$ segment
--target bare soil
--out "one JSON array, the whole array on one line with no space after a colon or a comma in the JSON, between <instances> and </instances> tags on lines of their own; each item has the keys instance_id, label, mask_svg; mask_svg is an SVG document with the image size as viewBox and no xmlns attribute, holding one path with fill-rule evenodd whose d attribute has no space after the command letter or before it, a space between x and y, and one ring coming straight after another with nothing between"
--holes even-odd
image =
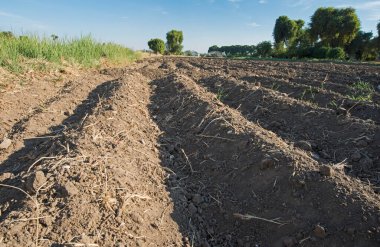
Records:
<instances>
[{"instance_id":1,"label":"bare soil","mask_svg":"<svg viewBox=\"0 0 380 247\"><path fill-rule=\"evenodd\" d=\"M371 83L376 89L380 82L379 67L364 65L347 65L327 63L307 63L164 57L144 60L128 67L82 73L55 84L42 80L1 92L0 146L3 139L10 144L0 150L0 246L267 246L380 246L380 131L379 92L375 92L371 103L351 100L352 85L359 80Z\"/></svg>"}]
</instances>

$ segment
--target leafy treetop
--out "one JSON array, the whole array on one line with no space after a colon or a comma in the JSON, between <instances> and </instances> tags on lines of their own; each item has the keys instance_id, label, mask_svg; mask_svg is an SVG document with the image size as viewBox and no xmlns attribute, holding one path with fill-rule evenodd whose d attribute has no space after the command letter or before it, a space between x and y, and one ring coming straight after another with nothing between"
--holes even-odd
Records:
<instances>
[{"instance_id":1,"label":"leafy treetop","mask_svg":"<svg viewBox=\"0 0 380 247\"><path fill-rule=\"evenodd\" d=\"M166 34L167 44L168 51L173 54L181 54L183 48L182 44L183 40L183 32L181 31L175 30L171 30Z\"/></svg>"},{"instance_id":2,"label":"leafy treetop","mask_svg":"<svg viewBox=\"0 0 380 247\"><path fill-rule=\"evenodd\" d=\"M157 39L152 39L148 41L148 45L151 50L158 54L164 54L165 50L165 44L163 40L156 38Z\"/></svg>"}]
</instances>

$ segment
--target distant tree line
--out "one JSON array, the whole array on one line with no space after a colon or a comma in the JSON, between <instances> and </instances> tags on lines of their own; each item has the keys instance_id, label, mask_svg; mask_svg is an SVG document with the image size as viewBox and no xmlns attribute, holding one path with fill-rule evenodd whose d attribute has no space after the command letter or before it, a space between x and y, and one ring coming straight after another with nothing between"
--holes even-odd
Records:
<instances>
[{"instance_id":1,"label":"distant tree line","mask_svg":"<svg viewBox=\"0 0 380 247\"><path fill-rule=\"evenodd\" d=\"M223 52L228 56L233 57L237 57L241 56L243 57L247 56L260 57L267 57L271 55L272 51L272 45L270 41L264 41L256 45L241 45L223 46L219 47L215 45L210 47L208 50L209 54L211 52L219 51L217 52Z\"/></svg>"},{"instance_id":2,"label":"distant tree line","mask_svg":"<svg viewBox=\"0 0 380 247\"><path fill-rule=\"evenodd\" d=\"M209 52L216 51L225 52L227 56L235 57L238 56L294 58L341 59L374 60L379 57L380 45L380 22L377 26L377 32L376 36L371 32L365 32L360 29L360 21L354 8L337 8L329 7L327 8L318 8L312 16L309 24L305 26L305 20L293 20L286 16L279 16L276 21L273 32L274 44L267 40L256 45L241 45L225 46L219 47L214 45L209 48Z\"/></svg>"},{"instance_id":3,"label":"distant tree line","mask_svg":"<svg viewBox=\"0 0 380 247\"><path fill-rule=\"evenodd\" d=\"M182 46L183 40L183 32L181 31L175 30L171 30L166 34L166 38L167 42L166 43L162 40L158 38L152 39L148 41L148 45L151 50L157 54L173 54L178 55L182 54L183 44Z\"/></svg>"}]
</instances>

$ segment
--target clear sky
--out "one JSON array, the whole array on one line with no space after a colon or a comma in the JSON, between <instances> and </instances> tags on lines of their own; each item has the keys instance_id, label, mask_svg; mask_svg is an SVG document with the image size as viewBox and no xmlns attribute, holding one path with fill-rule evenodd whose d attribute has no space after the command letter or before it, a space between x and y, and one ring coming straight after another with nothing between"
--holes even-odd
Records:
<instances>
[{"instance_id":1,"label":"clear sky","mask_svg":"<svg viewBox=\"0 0 380 247\"><path fill-rule=\"evenodd\" d=\"M244 0L0 0L0 30L9 30L19 33L37 33L41 35L78 36L91 33L96 39L103 41L111 41L123 44L134 49L146 49L149 38L160 38L165 39L166 32L172 29L178 29L184 31L184 48L205 53L210 45L255 44L264 40L272 40L272 32L276 18L281 15L286 15L293 19L303 19L307 24L312 14L318 7L325 6L343 7L350 6L356 8L364 31L376 31L376 25L380 18L380 1L352 0Z\"/></svg>"}]
</instances>

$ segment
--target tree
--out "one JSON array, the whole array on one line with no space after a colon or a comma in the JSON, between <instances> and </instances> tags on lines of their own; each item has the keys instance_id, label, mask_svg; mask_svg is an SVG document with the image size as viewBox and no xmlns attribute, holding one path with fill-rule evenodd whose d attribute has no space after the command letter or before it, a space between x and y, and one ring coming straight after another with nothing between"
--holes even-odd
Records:
<instances>
[{"instance_id":1,"label":"tree","mask_svg":"<svg viewBox=\"0 0 380 247\"><path fill-rule=\"evenodd\" d=\"M296 38L299 27L299 24L302 27L304 23L303 21L299 23L290 19L286 16L280 16L276 21L273 33L274 39L276 44L284 44L288 47L294 40Z\"/></svg>"},{"instance_id":2,"label":"tree","mask_svg":"<svg viewBox=\"0 0 380 247\"><path fill-rule=\"evenodd\" d=\"M305 21L301 19L297 20L295 20L295 21L297 25L298 30L301 30L303 27L305 23Z\"/></svg>"},{"instance_id":3,"label":"tree","mask_svg":"<svg viewBox=\"0 0 380 247\"><path fill-rule=\"evenodd\" d=\"M337 47L342 47L347 44L351 42L355 37L360 28L360 22L354 8L345 8L339 9L330 7L328 8L318 8L315 12L311 18L310 28L311 32L311 36L315 42L320 39L324 46Z\"/></svg>"},{"instance_id":4,"label":"tree","mask_svg":"<svg viewBox=\"0 0 380 247\"><path fill-rule=\"evenodd\" d=\"M183 32L181 31L176 30L172 30L166 34L167 44L166 43L168 51L173 54L181 54L183 48L182 44L183 40Z\"/></svg>"},{"instance_id":5,"label":"tree","mask_svg":"<svg viewBox=\"0 0 380 247\"><path fill-rule=\"evenodd\" d=\"M216 45L214 45L210 47L209 46L208 53L215 51L219 51L219 47Z\"/></svg>"},{"instance_id":6,"label":"tree","mask_svg":"<svg viewBox=\"0 0 380 247\"><path fill-rule=\"evenodd\" d=\"M208 50L208 52L213 52L215 51L224 52L229 56L250 56L254 55L256 51L256 47L253 45L239 45L225 46L219 47L215 45L213 46L211 46Z\"/></svg>"},{"instance_id":7,"label":"tree","mask_svg":"<svg viewBox=\"0 0 380 247\"><path fill-rule=\"evenodd\" d=\"M165 44L163 40L156 38L157 39L152 39L148 41L148 44L149 48L157 54L164 54L165 50Z\"/></svg>"},{"instance_id":8,"label":"tree","mask_svg":"<svg viewBox=\"0 0 380 247\"><path fill-rule=\"evenodd\" d=\"M272 53L272 45L270 41L264 41L258 44L257 43L256 49L257 55L263 57L269 57Z\"/></svg>"},{"instance_id":9,"label":"tree","mask_svg":"<svg viewBox=\"0 0 380 247\"><path fill-rule=\"evenodd\" d=\"M355 38L350 44L346 46L346 50L348 54L356 59L361 60L366 60L372 57L376 57L375 45L374 45L372 40L373 34L372 32L367 32L359 31L356 36Z\"/></svg>"},{"instance_id":10,"label":"tree","mask_svg":"<svg viewBox=\"0 0 380 247\"><path fill-rule=\"evenodd\" d=\"M380 50L380 21L377 25L378 36L375 41L376 45L378 50Z\"/></svg>"}]
</instances>

